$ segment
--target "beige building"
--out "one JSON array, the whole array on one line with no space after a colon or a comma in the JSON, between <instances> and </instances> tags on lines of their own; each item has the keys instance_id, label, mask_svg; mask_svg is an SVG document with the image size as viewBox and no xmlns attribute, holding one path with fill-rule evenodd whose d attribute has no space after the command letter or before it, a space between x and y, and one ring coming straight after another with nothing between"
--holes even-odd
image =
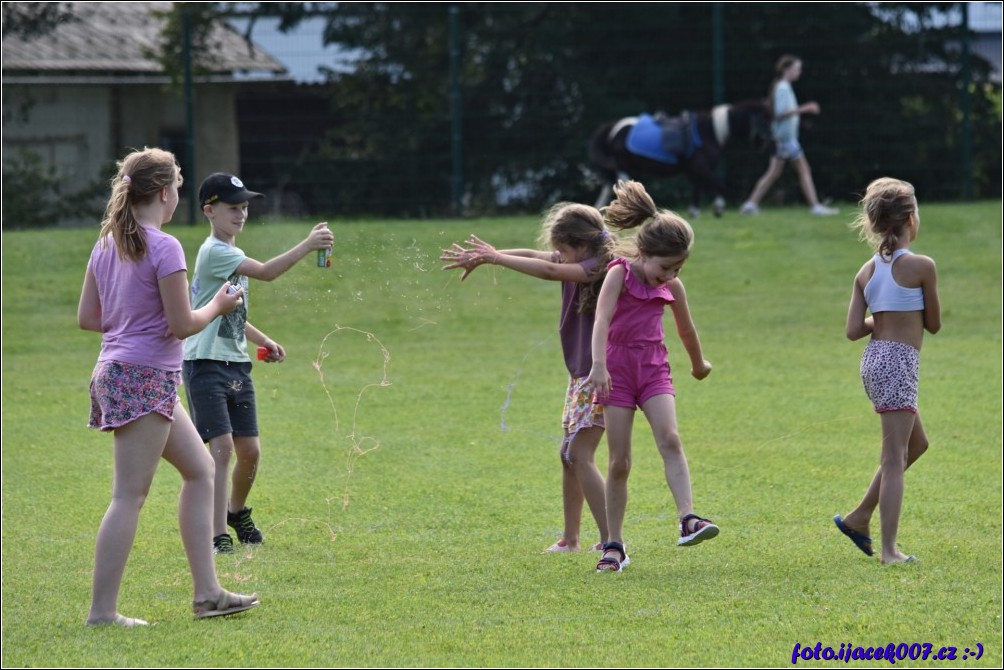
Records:
<instances>
[{"instance_id":1,"label":"beige building","mask_svg":"<svg viewBox=\"0 0 1004 670\"><path fill-rule=\"evenodd\" d=\"M196 175L186 174L189 185L213 171L239 172L240 163L236 95L240 89L288 78L283 65L219 21L208 40L212 53L199 55L198 62L211 72L196 76L188 97L185 85L170 86L170 79L150 53L159 49L164 20L153 12L171 10L172 2L75 2L62 4L71 8L73 17L43 36L27 41L12 33L2 40L3 161L31 151L57 170L65 193L78 192L108 178L110 165L131 149L154 145L175 152L184 169L189 167L189 116L191 112Z\"/></svg>"}]
</instances>

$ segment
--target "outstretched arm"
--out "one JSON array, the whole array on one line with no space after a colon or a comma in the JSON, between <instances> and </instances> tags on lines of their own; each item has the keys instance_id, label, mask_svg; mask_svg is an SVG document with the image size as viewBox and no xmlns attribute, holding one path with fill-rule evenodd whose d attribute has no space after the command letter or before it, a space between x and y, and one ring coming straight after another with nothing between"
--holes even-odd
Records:
<instances>
[{"instance_id":1,"label":"outstretched arm","mask_svg":"<svg viewBox=\"0 0 1004 670\"><path fill-rule=\"evenodd\" d=\"M312 251L331 248L334 242L334 236L327 223L323 222L314 226L307 238L287 251L263 263L251 258L247 258L237 267L237 273L253 278L265 281L272 281L287 271L300 260Z\"/></svg>"},{"instance_id":2,"label":"outstretched arm","mask_svg":"<svg viewBox=\"0 0 1004 670\"><path fill-rule=\"evenodd\" d=\"M671 305L678 334L691 362L691 373L696 379L701 380L707 377L713 369L711 363L704 358L698 333L690 312L685 289L678 277L672 280L667 284L675 300Z\"/></svg>"},{"instance_id":3,"label":"outstretched arm","mask_svg":"<svg viewBox=\"0 0 1004 670\"><path fill-rule=\"evenodd\" d=\"M577 263L561 263L551 260L554 253L527 249L497 250L490 244L472 235L466 242L466 247L455 244L449 249L444 250L440 260L450 262L444 269L464 268L464 272L461 279L465 279L477 266L484 264L493 264L512 269L537 278L555 281L568 281L586 283L593 281L598 276L589 274Z\"/></svg>"}]
</instances>

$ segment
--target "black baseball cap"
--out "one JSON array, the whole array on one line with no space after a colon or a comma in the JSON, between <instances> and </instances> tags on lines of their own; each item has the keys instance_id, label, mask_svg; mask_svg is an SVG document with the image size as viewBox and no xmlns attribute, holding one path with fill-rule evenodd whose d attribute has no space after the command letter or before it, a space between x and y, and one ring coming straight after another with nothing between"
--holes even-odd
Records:
<instances>
[{"instance_id":1,"label":"black baseball cap","mask_svg":"<svg viewBox=\"0 0 1004 670\"><path fill-rule=\"evenodd\" d=\"M202 182L199 189L199 200L202 205L212 204L218 201L229 204L237 204L249 201L256 198L264 198L263 194L248 190L240 179L233 175L225 173L213 173Z\"/></svg>"}]
</instances>

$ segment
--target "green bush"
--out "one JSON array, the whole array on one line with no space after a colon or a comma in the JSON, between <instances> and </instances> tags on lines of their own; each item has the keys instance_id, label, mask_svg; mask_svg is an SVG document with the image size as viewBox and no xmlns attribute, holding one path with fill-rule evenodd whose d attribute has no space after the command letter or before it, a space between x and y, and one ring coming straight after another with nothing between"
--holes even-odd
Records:
<instances>
[{"instance_id":1,"label":"green bush","mask_svg":"<svg viewBox=\"0 0 1004 670\"><path fill-rule=\"evenodd\" d=\"M47 162L37 153L22 149L3 164L2 228L6 230L40 228L55 226L64 221L100 217L104 205L98 199L103 193L103 185L96 183L73 193L64 192L63 176L55 166Z\"/></svg>"}]
</instances>

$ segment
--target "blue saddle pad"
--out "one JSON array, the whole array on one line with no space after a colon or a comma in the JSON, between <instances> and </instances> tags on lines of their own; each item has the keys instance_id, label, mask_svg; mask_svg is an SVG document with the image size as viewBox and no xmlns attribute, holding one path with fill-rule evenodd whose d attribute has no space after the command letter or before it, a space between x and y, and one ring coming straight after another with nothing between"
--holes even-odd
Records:
<instances>
[{"instance_id":1,"label":"blue saddle pad","mask_svg":"<svg viewBox=\"0 0 1004 670\"><path fill-rule=\"evenodd\" d=\"M689 127L690 137L690 151L684 156L668 152L663 146L663 127L649 114L642 114L637 117L637 121L627 137L627 149L637 155L667 164L676 164L688 157L702 144L697 132L696 123L696 115L691 115Z\"/></svg>"}]
</instances>

